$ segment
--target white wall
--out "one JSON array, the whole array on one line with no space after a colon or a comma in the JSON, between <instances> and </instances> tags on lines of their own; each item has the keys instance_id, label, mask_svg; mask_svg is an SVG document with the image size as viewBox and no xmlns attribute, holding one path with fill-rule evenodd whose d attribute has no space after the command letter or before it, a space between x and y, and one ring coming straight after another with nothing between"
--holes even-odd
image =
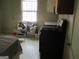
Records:
<instances>
[{"instance_id":1,"label":"white wall","mask_svg":"<svg viewBox=\"0 0 79 59\"><path fill-rule=\"evenodd\" d=\"M71 47L67 46L68 43L72 44L71 43L72 39L72 35L73 27L74 15L70 15L62 14L64 15L59 15L59 19L67 19L68 22L67 33L65 41L64 56L64 59L72 59L73 58L72 54L72 50Z\"/></svg>"},{"instance_id":2,"label":"white wall","mask_svg":"<svg viewBox=\"0 0 79 59\"><path fill-rule=\"evenodd\" d=\"M79 0L75 0L74 14L72 15L66 15L62 14L64 15L59 15L59 19L64 18L68 20L69 24L68 23L68 28L67 33L65 46L64 53L64 59L79 59L79 45L78 47L79 43ZM69 46L66 44L68 43L72 44Z\"/></svg>"},{"instance_id":3,"label":"white wall","mask_svg":"<svg viewBox=\"0 0 79 59\"><path fill-rule=\"evenodd\" d=\"M1 7L2 11L1 11L3 15L1 16L2 18L2 32L5 33L9 33L14 31L15 30L16 30L17 21L18 23L21 19L21 0L1 0L2 2L1 1L2 4L1 6L2 8ZM56 21L58 18L58 16L54 14L50 13L47 12L47 0L38 0L38 15L37 19L39 19L37 21L39 25L43 25L45 21Z\"/></svg>"},{"instance_id":4,"label":"white wall","mask_svg":"<svg viewBox=\"0 0 79 59\"><path fill-rule=\"evenodd\" d=\"M1 33L1 21L2 19L1 14L2 14L0 9L0 35Z\"/></svg>"},{"instance_id":5,"label":"white wall","mask_svg":"<svg viewBox=\"0 0 79 59\"><path fill-rule=\"evenodd\" d=\"M58 19L58 15L55 15L57 14L47 12L47 0L38 0L38 23L39 25L43 25L45 21L56 21Z\"/></svg>"},{"instance_id":6,"label":"white wall","mask_svg":"<svg viewBox=\"0 0 79 59\"><path fill-rule=\"evenodd\" d=\"M16 30L16 26L18 21L21 20L21 0L2 0L2 14L3 12L2 18L3 16L2 25L2 32L7 33L14 32L12 31Z\"/></svg>"},{"instance_id":7,"label":"white wall","mask_svg":"<svg viewBox=\"0 0 79 59\"><path fill-rule=\"evenodd\" d=\"M3 15L2 8L2 1L0 0L0 34L2 34L2 22L3 18L2 15Z\"/></svg>"},{"instance_id":8,"label":"white wall","mask_svg":"<svg viewBox=\"0 0 79 59\"><path fill-rule=\"evenodd\" d=\"M79 59L79 0L76 0L76 9L77 7L75 16L74 29L73 33L72 46L74 54L74 59Z\"/></svg>"}]
</instances>

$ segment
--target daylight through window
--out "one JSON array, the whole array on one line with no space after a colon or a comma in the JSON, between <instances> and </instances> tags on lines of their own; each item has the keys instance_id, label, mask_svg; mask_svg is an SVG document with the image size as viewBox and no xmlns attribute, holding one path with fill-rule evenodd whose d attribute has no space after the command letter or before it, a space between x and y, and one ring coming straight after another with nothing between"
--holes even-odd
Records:
<instances>
[{"instance_id":1,"label":"daylight through window","mask_svg":"<svg viewBox=\"0 0 79 59\"><path fill-rule=\"evenodd\" d=\"M36 22L37 20L37 0L22 0L22 21L23 21Z\"/></svg>"}]
</instances>

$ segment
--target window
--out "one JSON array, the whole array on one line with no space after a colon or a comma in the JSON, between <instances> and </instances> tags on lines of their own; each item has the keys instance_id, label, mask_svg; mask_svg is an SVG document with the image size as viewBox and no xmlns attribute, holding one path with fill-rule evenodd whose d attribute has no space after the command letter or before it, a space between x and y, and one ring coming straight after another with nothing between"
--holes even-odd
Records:
<instances>
[{"instance_id":1,"label":"window","mask_svg":"<svg viewBox=\"0 0 79 59\"><path fill-rule=\"evenodd\" d=\"M37 20L37 0L22 0L22 21L23 21L36 22Z\"/></svg>"}]
</instances>

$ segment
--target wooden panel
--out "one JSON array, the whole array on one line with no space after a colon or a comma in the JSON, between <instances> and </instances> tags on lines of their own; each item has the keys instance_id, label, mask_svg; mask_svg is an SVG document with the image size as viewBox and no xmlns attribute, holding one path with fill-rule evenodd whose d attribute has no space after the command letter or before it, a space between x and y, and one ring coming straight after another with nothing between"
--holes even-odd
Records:
<instances>
[{"instance_id":1,"label":"wooden panel","mask_svg":"<svg viewBox=\"0 0 79 59\"><path fill-rule=\"evenodd\" d=\"M74 0L58 0L57 10L58 14L73 14L74 2Z\"/></svg>"}]
</instances>

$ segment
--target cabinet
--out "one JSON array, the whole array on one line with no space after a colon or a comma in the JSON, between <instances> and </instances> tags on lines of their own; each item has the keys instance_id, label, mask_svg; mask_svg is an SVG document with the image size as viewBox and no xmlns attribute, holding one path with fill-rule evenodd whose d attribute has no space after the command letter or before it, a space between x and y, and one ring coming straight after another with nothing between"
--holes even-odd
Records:
<instances>
[{"instance_id":1,"label":"cabinet","mask_svg":"<svg viewBox=\"0 0 79 59\"><path fill-rule=\"evenodd\" d=\"M74 6L74 0L58 0L57 3L57 7L56 7L57 9L57 13L60 14L73 14Z\"/></svg>"},{"instance_id":2,"label":"cabinet","mask_svg":"<svg viewBox=\"0 0 79 59\"><path fill-rule=\"evenodd\" d=\"M40 59L64 59L62 58L63 56L64 46L65 40L66 30L67 24L66 20L64 21L63 22L63 23L61 27L56 25L44 25L41 30L39 38L39 47L40 55Z\"/></svg>"},{"instance_id":3,"label":"cabinet","mask_svg":"<svg viewBox=\"0 0 79 59\"><path fill-rule=\"evenodd\" d=\"M74 6L74 0L47 0L47 10L50 12L54 13L55 12L57 14L73 14Z\"/></svg>"}]
</instances>

